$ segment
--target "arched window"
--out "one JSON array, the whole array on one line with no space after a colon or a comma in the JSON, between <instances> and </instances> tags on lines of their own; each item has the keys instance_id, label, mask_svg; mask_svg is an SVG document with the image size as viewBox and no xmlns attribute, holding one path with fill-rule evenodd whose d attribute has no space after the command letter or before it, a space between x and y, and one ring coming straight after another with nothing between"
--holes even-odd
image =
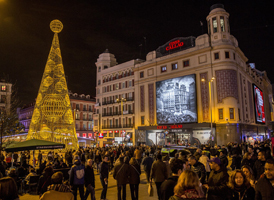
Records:
<instances>
[{"instance_id":1,"label":"arched window","mask_svg":"<svg viewBox=\"0 0 274 200\"><path fill-rule=\"evenodd\" d=\"M122 77L124 77L124 72L122 72Z\"/></svg>"},{"instance_id":2,"label":"arched window","mask_svg":"<svg viewBox=\"0 0 274 200\"><path fill-rule=\"evenodd\" d=\"M98 70L98 72L101 72L101 67L99 67Z\"/></svg>"},{"instance_id":3,"label":"arched window","mask_svg":"<svg viewBox=\"0 0 274 200\"><path fill-rule=\"evenodd\" d=\"M113 76L111 74L111 82L113 80Z\"/></svg>"},{"instance_id":4,"label":"arched window","mask_svg":"<svg viewBox=\"0 0 274 200\"><path fill-rule=\"evenodd\" d=\"M119 77L117 73L116 75L116 79L120 78Z\"/></svg>"}]
</instances>

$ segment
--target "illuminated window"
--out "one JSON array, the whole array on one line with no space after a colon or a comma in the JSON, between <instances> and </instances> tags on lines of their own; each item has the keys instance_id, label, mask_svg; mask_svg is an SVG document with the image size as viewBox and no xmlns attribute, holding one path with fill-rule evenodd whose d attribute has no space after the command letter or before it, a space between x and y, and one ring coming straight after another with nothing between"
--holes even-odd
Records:
<instances>
[{"instance_id":1,"label":"illuminated window","mask_svg":"<svg viewBox=\"0 0 274 200\"><path fill-rule=\"evenodd\" d=\"M141 125L144 125L144 120L145 122L144 117L144 116L141 116Z\"/></svg>"},{"instance_id":2,"label":"illuminated window","mask_svg":"<svg viewBox=\"0 0 274 200\"><path fill-rule=\"evenodd\" d=\"M161 72L166 72L167 71L167 67L166 66L162 66L164 67L161 67Z\"/></svg>"},{"instance_id":3,"label":"illuminated window","mask_svg":"<svg viewBox=\"0 0 274 200\"><path fill-rule=\"evenodd\" d=\"M1 91L6 91L6 86L4 85L1 86Z\"/></svg>"},{"instance_id":4,"label":"illuminated window","mask_svg":"<svg viewBox=\"0 0 274 200\"><path fill-rule=\"evenodd\" d=\"M80 133L77 133L77 137L80 137Z\"/></svg>"},{"instance_id":5,"label":"illuminated window","mask_svg":"<svg viewBox=\"0 0 274 200\"><path fill-rule=\"evenodd\" d=\"M92 138L92 133L89 133L88 136L90 138Z\"/></svg>"},{"instance_id":6,"label":"illuminated window","mask_svg":"<svg viewBox=\"0 0 274 200\"><path fill-rule=\"evenodd\" d=\"M140 72L140 78L143 78L144 76L144 72Z\"/></svg>"},{"instance_id":7,"label":"illuminated window","mask_svg":"<svg viewBox=\"0 0 274 200\"><path fill-rule=\"evenodd\" d=\"M230 56L229 52L226 51L225 54L225 58L228 58L226 59L230 58Z\"/></svg>"},{"instance_id":8,"label":"illuminated window","mask_svg":"<svg viewBox=\"0 0 274 200\"><path fill-rule=\"evenodd\" d=\"M85 134L84 132L82 137L86 138L86 132Z\"/></svg>"},{"instance_id":9,"label":"illuminated window","mask_svg":"<svg viewBox=\"0 0 274 200\"><path fill-rule=\"evenodd\" d=\"M107 132L104 132L103 135L103 137L107 137Z\"/></svg>"},{"instance_id":10,"label":"illuminated window","mask_svg":"<svg viewBox=\"0 0 274 200\"><path fill-rule=\"evenodd\" d=\"M174 70L178 69L178 65L179 64L175 63L173 64L172 65L172 70Z\"/></svg>"},{"instance_id":11,"label":"illuminated window","mask_svg":"<svg viewBox=\"0 0 274 200\"><path fill-rule=\"evenodd\" d=\"M222 33L223 32L225 32L225 25L224 18L222 15L220 18L220 24Z\"/></svg>"},{"instance_id":12,"label":"illuminated window","mask_svg":"<svg viewBox=\"0 0 274 200\"><path fill-rule=\"evenodd\" d=\"M219 115L219 119L222 120L223 118L223 109L218 109Z\"/></svg>"},{"instance_id":13,"label":"illuminated window","mask_svg":"<svg viewBox=\"0 0 274 200\"><path fill-rule=\"evenodd\" d=\"M219 59L219 53L214 53L214 58L215 60Z\"/></svg>"},{"instance_id":14,"label":"illuminated window","mask_svg":"<svg viewBox=\"0 0 274 200\"><path fill-rule=\"evenodd\" d=\"M213 33L217 32L217 20L215 16L212 20L213 26Z\"/></svg>"},{"instance_id":15,"label":"illuminated window","mask_svg":"<svg viewBox=\"0 0 274 200\"><path fill-rule=\"evenodd\" d=\"M109 137L113 137L113 132L111 131L109 131Z\"/></svg>"},{"instance_id":16,"label":"illuminated window","mask_svg":"<svg viewBox=\"0 0 274 200\"><path fill-rule=\"evenodd\" d=\"M185 60L187 61L183 61L183 67L187 67L191 64L189 64L189 60Z\"/></svg>"},{"instance_id":17,"label":"illuminated window","mask_svg":"<svg viewBox=\"0 0 274 200\"><path fill-rule=\"evenodd\" d=\"M229 108L230 119L234 119L234 108Z\"/></svg>"},{"instance_id":18,"label":"illuminated window","mask_svg":"<svg viewBox=\"0 0 274 200\"><path fill-rule=\"evenodd\" d=\"M119 131L115 131L115 137L119 137L120 135L119 136Z\"/></svg>"}]
</instances>

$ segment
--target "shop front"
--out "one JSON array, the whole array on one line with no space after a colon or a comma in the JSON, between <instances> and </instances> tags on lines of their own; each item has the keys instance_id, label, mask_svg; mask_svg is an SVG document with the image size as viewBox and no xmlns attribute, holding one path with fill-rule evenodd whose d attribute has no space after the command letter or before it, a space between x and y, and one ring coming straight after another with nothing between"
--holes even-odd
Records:
<instances>
[{"instance_id":1,"label":"shop front","mask_svg":"<svg viewBox=\"0 0 274 200\"><path fill-rule=\"evenodd\" d=\"M211 144L211 145L215 143L215 124L213 124L212 135L211 130L210 123L204 123L200 124L194 123L196 124L184 124L172 125L150 126L140 126L136 132L136 141L137 145L142 144L146 144L150 146L154 145L165 146L174 146L178 145L183 146L191 146L189 145L199 146L202 144Z\"/></svg>"},{"instance_id":2,"label":"shop front","mask_svg":"<svg viewBox=\"0 0 274 200\"><path fill-rule=\"evenodd\" d=\"M100 147L107 146L116 146L124 144L124 145L131 146L133 145L132 140L132 131L122 130L105 130L100 133L98 139L99 143L98 143Z\"/></svg>"}]
</instances>

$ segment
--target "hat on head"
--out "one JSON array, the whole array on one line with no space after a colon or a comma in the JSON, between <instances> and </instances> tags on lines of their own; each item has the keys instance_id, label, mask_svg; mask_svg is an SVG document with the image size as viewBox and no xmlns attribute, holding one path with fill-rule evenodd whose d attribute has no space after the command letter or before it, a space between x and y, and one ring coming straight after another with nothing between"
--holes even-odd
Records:
<instances>
[{"instance_id":1,"label":"hat on head","mask_svg":"<svg viewBox=\"0 0 274 200\"><path fill-rule=\"evenodd\" d=\"M217 157L215 157L207 161L210 162L214 162L219 165L221 165L221 162L219 158Z\"/></svg>"}]
</instances>

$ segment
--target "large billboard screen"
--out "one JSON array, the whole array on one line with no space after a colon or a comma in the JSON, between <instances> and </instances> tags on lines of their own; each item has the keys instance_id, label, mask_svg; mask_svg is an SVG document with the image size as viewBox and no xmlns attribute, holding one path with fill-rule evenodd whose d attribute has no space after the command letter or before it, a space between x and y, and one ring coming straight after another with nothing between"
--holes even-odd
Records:
<instances>
[{"instance_id":1,"label":"large billboard screen","mask_svg":"<svg viewBox=\"0 0 274 200\"><path fill-rule=\"evenodd\" d=\"M263 93L254 83L253 86L254 98L256 121L258 123L265 123L265 117L264 106Z\"/></svg>"},{"instance_id":2,"label":"large billboard screen","mask_svg":"<svg viewBox=\"0 0 274 200\"><path fill-rule=\"evenodd\" d=\"M156 95L157 117L157 124L167 124L186 123L197 122L197 115L196 92L196 77L194 73L190 75L184 76L156 82Z\"/></svg>"}]
</instances>

